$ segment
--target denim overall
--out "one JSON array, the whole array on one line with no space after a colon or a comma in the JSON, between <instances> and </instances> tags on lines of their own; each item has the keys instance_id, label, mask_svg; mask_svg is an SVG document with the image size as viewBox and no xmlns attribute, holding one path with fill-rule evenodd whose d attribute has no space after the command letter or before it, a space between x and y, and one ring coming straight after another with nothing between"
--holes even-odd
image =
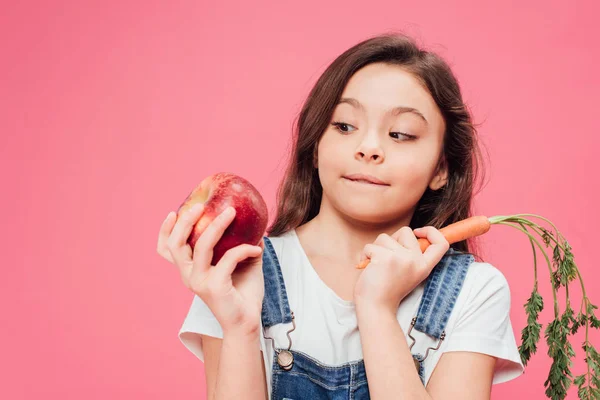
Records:
<instances>
[{"instance_id":1,"label":"denim overall","mask_svg":"<svg viewBox=\"0 0 600 400\"><path fill-rule=\"evenodd\" d=\"M304 353L291 349L290 333L296 328L294 323L294 328L288 332L287 336L290 341L290 349L275 349L272 366L272 400L329 399L335 400L348 399L370 399L364 360L358 360L335 366L323 364L318 360ZM426 334L439 341L437 347L427 349L425 355L413 354L415 365L424 383L424 371L422 363L431 350L438 350L445 337L444 330L463 284L469 266L474 260L472 255L462 253L450 248L433 270L425 283L424 291L416 317L413 318L408 335L412 340L411 350L416 340L410 335L413 328ZM265 289L262 311L263 330L277 324L294 322L293 312L289 306L282 272L273 246L268 237L264 237L263 266Z\"/></svg>"}]
</instances>

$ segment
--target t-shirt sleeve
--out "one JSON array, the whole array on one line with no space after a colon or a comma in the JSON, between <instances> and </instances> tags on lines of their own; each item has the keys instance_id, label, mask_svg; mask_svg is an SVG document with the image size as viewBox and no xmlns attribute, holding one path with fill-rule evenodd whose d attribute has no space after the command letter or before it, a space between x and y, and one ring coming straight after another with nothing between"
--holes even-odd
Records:
<instances>
[{"instance_id":1,"label":"t-shirt sleeve","mask_svg":"<svg viewBox=\"0 0 600 400\"><path fill-rule=\"evenodd\" d=\"M524 372L524 367L521 361L510 318L511 296L509 285L505 277L500 270L488 263L477 263L471 266L474 270L474 281L470 288L466 302L459 315L456 324L448 338L445 352L458 351L465 351L482 353L498 358L495 369L493 379L494 384L502 383L516 378Z\"/></svg>"},{"instance_id":2,"label":"t-shirt sleeve","mask_svg":"<svg viewBox=\"0 0 600 400\"><path fill-rule=\"evenodd\" d=\"M178 335L180 340L185 347L204 362L204 354L202 346L202 339L200 335L204 335L219 338L223 338L223 331L218 321L212 312L203 300L195 294L193 300L187 315L184 320Z\"/></svg>"}]
</instances>

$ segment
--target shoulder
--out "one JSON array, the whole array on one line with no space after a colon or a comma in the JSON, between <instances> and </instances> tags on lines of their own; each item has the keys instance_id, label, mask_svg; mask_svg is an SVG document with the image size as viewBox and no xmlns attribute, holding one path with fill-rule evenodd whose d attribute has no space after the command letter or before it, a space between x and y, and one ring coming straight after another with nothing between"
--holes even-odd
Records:
<instances>
[{"instance_id":1,"label":"shoulder","mask_svg":"<svg viewBox=\"0 0 600 400\"><path fill-rule=\"evenodd\" d=\"M499 268L488 262L483 262L473 261L469 268L469 274L477 280L480 281L484 281L503 282L507 284L507 281L504 275Z\"/></svg>"},{"instance_id":2,"label":"shoulder","mask_svg":"<svg viewBox=\"0 0 600 400\"><path fill-rule=\"evenodd\" d=\"M464 284L464 288L467 293L467 300L474 301L483 301L488 298L501 299L510 304L510 286L505 276L500 269L488 262L481 262L473 261L469 267Z\"/></svg>"},{"instance_id":3,"label":"shoulder","mask_svg":"<svg viewBox=\"0 0 600 400\"><path fill-rule=\"evenodd\" d=\"M276 245L280 245L285 242L291 240L295 230L291 229L290 230L275 236L268 235L264 236L269 239L269 240L274 246Z\"/></svg>"},{"instance_id":4,"label":"shoulder","mask_svg":"<svg viewBox=\"0 0 600 400\"><path fill-rule=\"evenodd\" d=\"M276 262L287 284L289 284L297 279L297 275L301 269L299 267L303 261L302 253L296 244L296 240L293 229L276 236L267 236L265 242L263 257L263 262L267 262L267 257L270 263Z\"/></svg>"},{"instance_id":5,"label":"shoulder","mask_svg":"<svg viewBox=\"0 0 600 400\"><path fill-rule=\"evenodd\" d=\"M284 258L299 257L299 253L295 241L295 234L293 230L290 230L286 232L276 236L266 236L266 237L270 243L269 247L265 242L265 249L267 249L274 252L278 259L280 260Z\"/></svg>"},{"instance_id":6,"label":"shoulder","mask_svg":"<svg viewBox=\"0 0 600 400\"><path fill-rule=\"evenodd\" d=\"M477 332L483 332L496 330L495 334L502 336L510 319L511 299L511 293L508 281L500 269L488 262L473 262L469 268L463 286L456 303L456 323L453 330L455 334L467 334L471 335Z\"/></svg>"}]
</instances>

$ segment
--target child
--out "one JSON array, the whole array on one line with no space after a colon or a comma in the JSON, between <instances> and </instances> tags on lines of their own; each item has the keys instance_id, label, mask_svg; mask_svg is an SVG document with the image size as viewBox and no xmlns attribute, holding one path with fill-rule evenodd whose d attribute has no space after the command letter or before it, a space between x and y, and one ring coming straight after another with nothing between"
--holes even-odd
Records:
<instances>
[{"instance_id":1,"label":"child","mask_svg":"<svg viewBox=\"0 0 600 400\"><path fill-rule=\"evenodd\" d=\"M523 370L510 319L510 289L502 273L489 263L475 261L466 241L449 245L438 229L469 216L478 151L475 129L455 77L445 62L435 54L420 49L409 37L390 33L365 40L340 55L320 77L299 114L292 157L279 191L276 218L259 246L239 245L224 256L215 268L210 266L213 247L234 217L233 208L214 221L192 249L184 243L203 210L201 206L176 221L171 212L160 229L158 252L179 267L185 284L196 294L179 333L182 343L205 364L208 398L231 399L388 399L393 398L488 399L492 385L519 377ZM433 244L422 254L416 238L426 238ZM367 257L371 263L363 270L354 267Z\"/></svg>"}]
</instances>

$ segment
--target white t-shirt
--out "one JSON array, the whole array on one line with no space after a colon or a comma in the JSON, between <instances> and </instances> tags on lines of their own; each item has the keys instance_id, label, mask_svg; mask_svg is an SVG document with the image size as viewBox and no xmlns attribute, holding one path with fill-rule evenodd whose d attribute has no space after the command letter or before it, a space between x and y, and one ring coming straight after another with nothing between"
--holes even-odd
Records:
<instances>
[{"instance_id":1,"label":"white t-shirt","mask_svg":"<svg viewBox=\"0 0 600 400\"><path fill-rule=\"evenodd\" d=\"M353 302L344 300L322 281L311 265L302 247L294 229L276 237L269 237L279 260L286 288L290 309L294 312L296 328L290 335L292 339L292 349L303 352L326 364L338 365L363 358L360 336ZM446 337L439 350L430 352L424 363L426 385L443 352L464 351L484 353L498 358L493 379L494 384L505 382L520 376L524 369L520 359L509 315L511 302L509 286L503 274L489 263L474 262L470 267L445 330ZM195 296L179 333L179 338L186 348L204 362L204 356L200 334L222 338L223 334L220 325L208 307L199 297ZM412 342L408 335L411 320L417 313L425 283L423 282L401 302L397 314L398 320L405 334L409 347ZM266 336L274 338L276 348L288 348L287 330L292 329L292 323L275 325L265 330ZM270 399L273 352L272 341L261 336L260 346L263 356ZM413 328L412 335L416 340L412 353L424 354L428 347L436 347L438 342Z\"/></svg>"}]
</instances>

